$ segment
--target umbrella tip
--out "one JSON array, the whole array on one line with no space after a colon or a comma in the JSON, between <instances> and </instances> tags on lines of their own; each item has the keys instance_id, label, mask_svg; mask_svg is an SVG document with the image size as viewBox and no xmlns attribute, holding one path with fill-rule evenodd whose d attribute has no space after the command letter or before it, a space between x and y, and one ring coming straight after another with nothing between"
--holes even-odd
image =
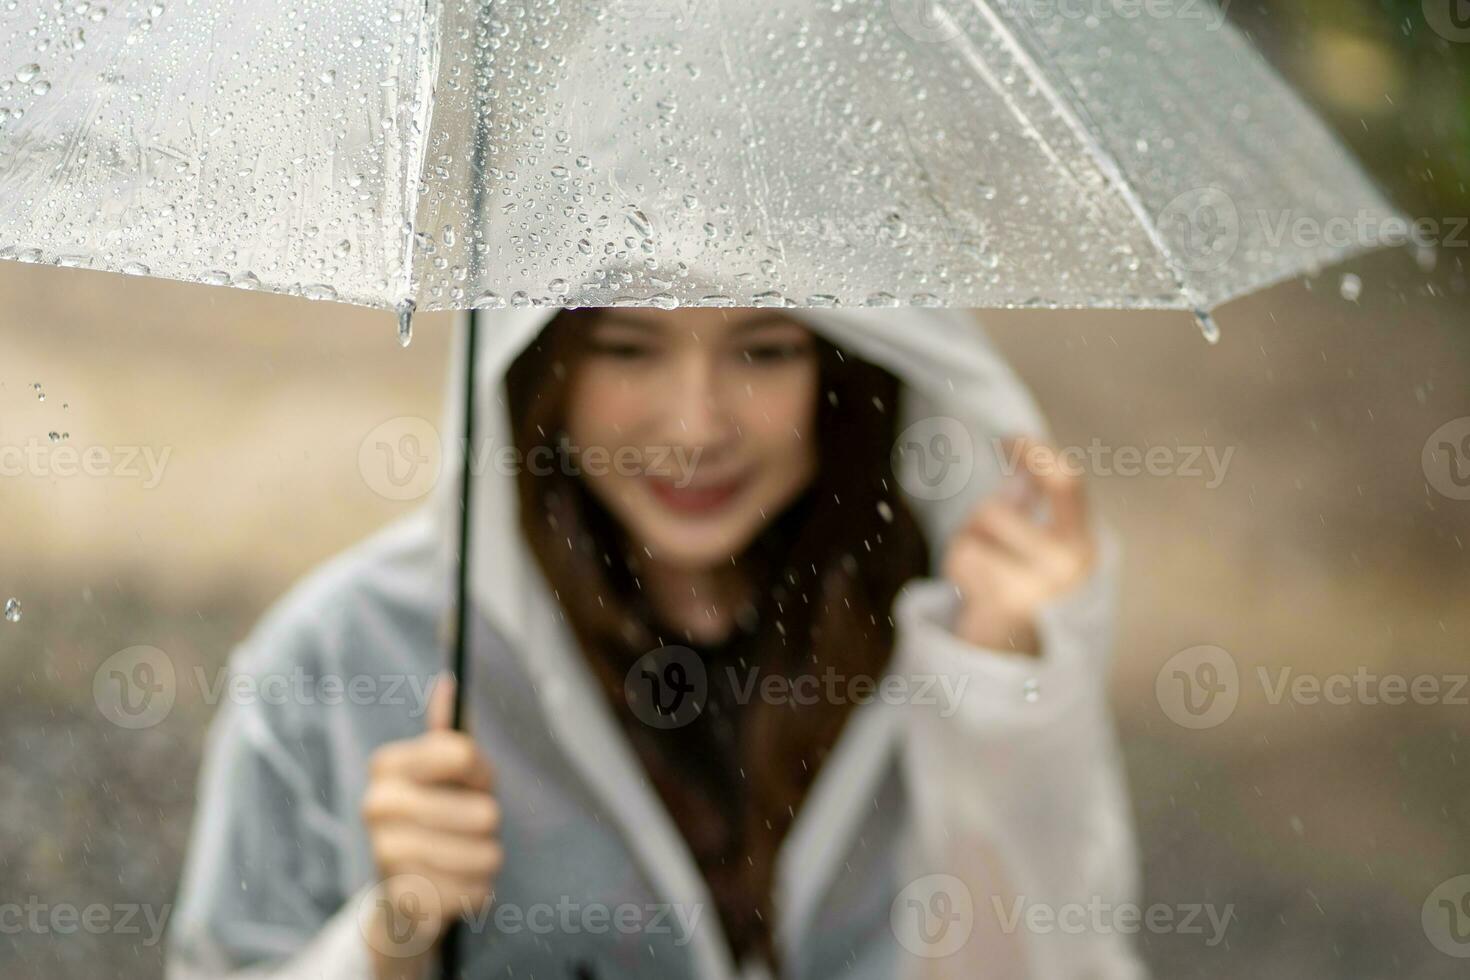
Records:
<instances>
[{"instance_id":1,"label":"umbrella tip","mask_svg":"<svg viewBox=\"0 0 1470 980\"><path fill-rule=\"evenodd\" d=\"M1218 324L1210 313L1202 308L1195 308L1193 312L1196 322L1202 334L1207 342L1212 345L1217 344L1220 339L1220 330Z\"/></svg>"},{"instance_id":2,"label":"umbrella tip","mask_svg":"<svg viewBox=\"0 0 1470 980\"><path fill-rule=\"evenodd\" d=\"M398 314L398 338L400 346L406 348L412 343L412 319L416 305L412 299L405 299L397 305L396 309Z\"/></svg>"}]
</instances>

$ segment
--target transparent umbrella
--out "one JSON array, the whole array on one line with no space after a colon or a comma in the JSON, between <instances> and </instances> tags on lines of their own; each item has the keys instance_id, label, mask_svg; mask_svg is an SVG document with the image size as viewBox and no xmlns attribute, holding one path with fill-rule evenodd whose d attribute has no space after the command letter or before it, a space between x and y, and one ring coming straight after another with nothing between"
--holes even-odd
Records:
<instances>
[{"instance_id":1,"label":"transparent umbrella","mask_svg":"<svg viewBox=\"0 0 1470 980\"><path fill-rule=\"evenodd\" d=\"M516 305L900 305L1174 308L1205 312L1234 296L1345 258L1355 246L1281 234L1283 226L1394 214L1333 139L1220 14L1202 0L1140 5L1129 0L830 0L754 5L749 0L467 3L438 0L161 0L129 3L0 4L0 257L277 291L403 311Z\"/></svg>"}]
</instances>

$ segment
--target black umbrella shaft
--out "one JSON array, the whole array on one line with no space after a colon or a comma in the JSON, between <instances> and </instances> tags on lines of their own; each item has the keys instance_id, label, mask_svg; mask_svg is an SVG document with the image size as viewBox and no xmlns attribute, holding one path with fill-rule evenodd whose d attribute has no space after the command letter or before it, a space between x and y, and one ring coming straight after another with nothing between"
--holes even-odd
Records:
<instances>
[{"instance_id":1,"label":"black umbrella shaft","mask_svg":"<svg viewBox=\"0 0 1470 980\"><path fill-rule=\"evenodd\" d=\"M456 730L464 730L467 693L467 654L471 603L469 589L472 466L477 435L475 401L479 310L471 310L468 317L462 430L463 434L460 480L460 504L456 581L456 618L450 667L456 684L452 724ZM441 977L445 980L460 980L462 924L456 918L446 934L441 951Z\"/></svg>"},{"instance_id":2,"label":"black umbrella shaft","mask_svg":"<svg viewBox=\"0 0 1470 980\"><path fill-rule=\"evenodd\" d=\"M453 727L463 731L466 694L465 682L470 612L469 586L472 470L477 434L475 403L479 310L471 310L469 314L466 345L465 394L463 405L463 441L460 480L460 506L458 533L458 560L456 572L456 621L451 666L456 683L453 717Z\"/></svg>"}]
</instances>

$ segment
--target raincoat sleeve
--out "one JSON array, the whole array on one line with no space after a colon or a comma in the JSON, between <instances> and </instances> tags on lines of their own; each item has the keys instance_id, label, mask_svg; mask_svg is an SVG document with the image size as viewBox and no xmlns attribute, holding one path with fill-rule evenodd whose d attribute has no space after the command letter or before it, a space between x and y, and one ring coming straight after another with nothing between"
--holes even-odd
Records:
<instances>
[{"instance_id":1,"label":"raincoat sleeve","mask_svg":"<svg viewBox=\"0 0 1470 980\"><path fill-rule=\"evenodd\" d=\"M936 678L950 695L934 706L911 706L903 752L914 801L916 876L938 875L945 908L973 911L973 937L953 954L944 949L919 957L912 975L929 978L1003 977L1036 980L1120 980L1147 976L1130 943L1130 923L1136 923L1138 872L1128 800L1106 693L1110 638L1121 555L1115 533L1103 529L1097 569L1080 587L1041 610L1037 625L1043 652L1037 657L975 647L950 630L959 597L949 581L929 579L910 584L895 606L898 662L909 677Z\"/></svg>"},{"instance_id":2,"label":"raincoat sleeve","mask_svg":"<svg viewBox=\"0 0 1470 980\"><path fill-rule=\"evenodd\" d=\"M169 941L167 980L338 980L364 980L373 976L368 951L355 914L362 895L344 894L339 842L348 838L331 786L330 755L321 719L303 707L226 696L211 729L201 779L191 850ZM272 673L310 667L320 645L299 622L285 629L266 627L239 649L231 662L231 675L250 674L257 680Z\"/></svg>"}]
</instances>

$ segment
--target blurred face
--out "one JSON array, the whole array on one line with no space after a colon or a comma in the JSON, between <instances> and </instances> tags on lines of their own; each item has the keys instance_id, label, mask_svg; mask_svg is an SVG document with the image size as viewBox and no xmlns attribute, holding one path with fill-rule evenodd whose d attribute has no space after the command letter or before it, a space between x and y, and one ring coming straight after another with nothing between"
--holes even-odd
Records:
<instances>
[{"instance_id":1,"label":"blurred face","mask_svg":"<svg viewBox=\"0 0 1470 980\"><path fill-rule=\"evenodd\" d=\"M656 560L681 568L704 569L727 563L810 484L816 469L815 416L819 372L813 338L803 326L771 310L672 310L621 308L606 310L583 339L588 348L570 382L567 428L571 445L586 456L581 479L627 530L635 545L646 548ZM590 447L599 447L611 462L593 467Z\"/></svg>"}]
</instances>

